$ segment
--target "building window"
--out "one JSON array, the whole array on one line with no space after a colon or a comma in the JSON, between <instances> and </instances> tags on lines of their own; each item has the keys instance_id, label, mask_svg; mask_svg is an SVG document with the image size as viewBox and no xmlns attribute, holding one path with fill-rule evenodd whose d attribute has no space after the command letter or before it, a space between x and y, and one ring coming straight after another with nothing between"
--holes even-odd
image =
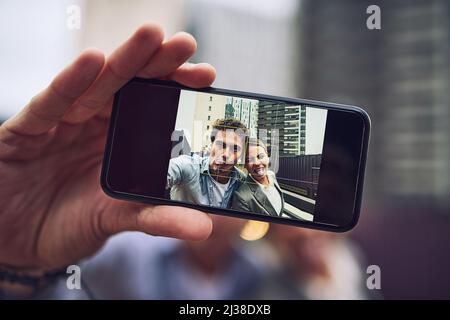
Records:
<instances>
[{"instance_id":1,"label":"building window","mask_svg":"<svg viewBox=\"0 0 450 320\"><path fill-rule=\"evenodd\" d=\"M208 126L207 124L207 130L211 129L210 128L209 124Z\"/></svg>"},{"instance_id":2,"label":"building window","mask_svg":"<svg viewBox=\"0 0 450 320\"><path fill-rule=\"evenodd\" d=\"M210 96L209 99L209 101L212 101L212 96Z\"/></svg>"},{"instance_id":3,"label":"building window","mask_svg":"<svg viewBox=\"0 0 450 320\"><path fill-rule=\"evenodd\" d=\"M208 121L212 120L211 119L211 117L212 116L208 115Z\"/></svg>"},{"instance_id":4,"label":"building window","mask_svg":"<svg viewBox=\"0 0 450 320\"><path fill-rule=\"evenodd\" d=\"M209 106L208 109L208 111L211 111L211 106Z\"/></svg>"}]
</instances>

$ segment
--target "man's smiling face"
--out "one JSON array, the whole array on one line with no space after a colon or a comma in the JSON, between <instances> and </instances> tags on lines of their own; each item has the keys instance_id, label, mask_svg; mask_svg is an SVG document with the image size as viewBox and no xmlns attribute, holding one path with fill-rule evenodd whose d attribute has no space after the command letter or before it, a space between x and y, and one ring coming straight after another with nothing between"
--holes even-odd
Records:
<instances>
[{"instance_id":1,"label":"man's smiling face","mask_svg":"<svg viewBox=\"0 0 450 320\"><path fill-rule=\"evenodd\" d=\"M235 131L230 129L231 130L221 130L217 131L214 141L212 143L210 157L210 170L217 172L224 172L231 171L236 164L242 153L244 142L244 137L240 135Z\"/></svg>"}]
</instances>

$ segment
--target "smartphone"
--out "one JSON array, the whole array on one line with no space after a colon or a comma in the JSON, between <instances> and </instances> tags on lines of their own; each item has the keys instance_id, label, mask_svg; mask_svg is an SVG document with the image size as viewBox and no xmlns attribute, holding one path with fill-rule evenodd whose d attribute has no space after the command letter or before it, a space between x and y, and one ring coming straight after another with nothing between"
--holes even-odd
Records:
<instances>
[{"instance_id":1,"label":"smartphone","mask_svg":"<svg viewBox=\"0 0 450 320\"><path fill-rule=\"evenodd\" d=\"M217 214L338 232L350 230L358 221L361 203L370 127L369 115L359 107L214 88L193 89L168 81L135 78L122 87L115 95L101 174L101 185L106 194L114 198L146 203L183 206Z\"/></svg>"}]
</instances>

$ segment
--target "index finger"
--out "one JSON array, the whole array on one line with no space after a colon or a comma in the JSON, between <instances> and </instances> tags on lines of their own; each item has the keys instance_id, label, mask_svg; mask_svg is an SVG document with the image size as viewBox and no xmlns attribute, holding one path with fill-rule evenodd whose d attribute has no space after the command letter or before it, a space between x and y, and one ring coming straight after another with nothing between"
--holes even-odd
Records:
<instances>
[{"instance_id":1,"label":"index finger","mask_svg":"<svg viewBox=\"0 0 450 320\"><path fill-rule=\"evenodd\" d=\"M162 28L158 24L148 23L137 30L131 38L113 52L108 59L101 73L97 79L87 91L74 104L67 112L62 120L72 123L80 123L88 119L96 114L105 107L117 90L130 80L147 64L149 60L161 45L164 36Z\"/></svg>"}]
</instances>

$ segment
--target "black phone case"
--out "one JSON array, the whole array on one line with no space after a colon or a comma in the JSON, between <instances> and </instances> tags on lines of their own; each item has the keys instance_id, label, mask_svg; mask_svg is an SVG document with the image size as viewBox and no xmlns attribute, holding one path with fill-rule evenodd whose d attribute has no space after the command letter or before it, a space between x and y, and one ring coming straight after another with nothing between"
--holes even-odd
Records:
<instances>
[{"instance_id":1,"label":"black phone case","mask_svg":"<svg viewBox=\"0 0 450 320\"><path fill-rule=\"evenodd\" d=\"M114 132L118 109L118 103L120 94L120 90L115 94L104 155L100 181L102 188L106 194L114 198L122 200L135 201L142 203L156 205L168 205L181 206L196 209L204 212L234 217L243 219L263 221L327 231L338 232L345 232L350 230L355 227L359 219L362 199L363 187L371 124L369 115L362 109L355 106L312 100L282 97L210 87L198 89L187 87L172 81L167 81L152 79L134 78L129 82L138 82L173 87L181 89L190 90L214 94L223 94L237 97L250 98L262 100L272 100L281 101L289 103L305 105L331 110L356 112L362 119L364 123L363 142L358 171L357 184L353 217L352 221L347 225L343 226L329 225L312 221L290 219L279 217L268 216L256 213L245 213L234 210L205 206L159 198L155 198L146 196L129 194L115 191L108 186L107 177L113 141Z\"/></svg>"}]
</instances>

